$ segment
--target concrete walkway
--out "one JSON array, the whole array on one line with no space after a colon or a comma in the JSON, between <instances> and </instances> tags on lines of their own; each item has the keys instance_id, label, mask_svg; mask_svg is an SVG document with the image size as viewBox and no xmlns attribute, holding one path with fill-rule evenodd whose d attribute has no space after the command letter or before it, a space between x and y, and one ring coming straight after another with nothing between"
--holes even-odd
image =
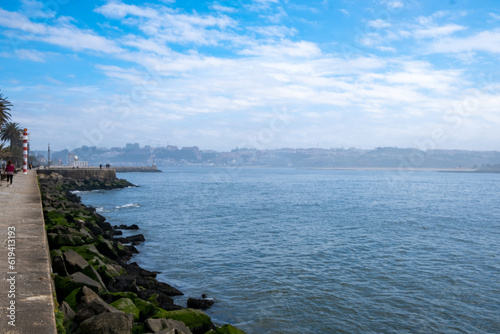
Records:
<instances>
[{"instance_id":1,"label":"concrete walkway","mask_svg":"<svg viewBox=\"0 0 500 334\"><path fill-rule=\"evenodd\" d=\"M13 188L8 188L5 180L0 181L0 236L2 243L0 250L0 309L0 333L5 334L15 333L30 334L50 334L57 333L55 325L53 297L47 240L44 225L40 194L36 178L36 171L32 170L26 176L21 172L13 177Z\"/></svg>"}]
</instances>

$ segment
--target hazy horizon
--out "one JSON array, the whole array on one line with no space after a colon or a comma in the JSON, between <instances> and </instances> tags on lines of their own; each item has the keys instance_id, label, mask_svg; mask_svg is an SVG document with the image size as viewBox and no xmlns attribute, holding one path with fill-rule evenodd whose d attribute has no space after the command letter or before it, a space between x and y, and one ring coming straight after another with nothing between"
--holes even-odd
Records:
<instances>
[{"instance_id":1,"label":"hazy horizon","mask_svg":"<svg viewBox=\"0 0 500 334\"><path fill-rule=\"evenodd\" d=\"M499 90L500 82L497 66L500 55L500 9L494 0L452 0L439 2L427 0L307 1L264 0L183 2L174 0L152 1L145 4L139 1L102 0L96 2L20 0L0 4L0 47L0 92L13 103L12 120L29 129L32 150L46 150L49 142L52 150L73 149L81 146L114 147L136 142L143 146L197 146L205 150L228 151L237 147L264 149L354 147L364 149L383 147L496 151L500 140Z\"/></svg>"}]
</instances>

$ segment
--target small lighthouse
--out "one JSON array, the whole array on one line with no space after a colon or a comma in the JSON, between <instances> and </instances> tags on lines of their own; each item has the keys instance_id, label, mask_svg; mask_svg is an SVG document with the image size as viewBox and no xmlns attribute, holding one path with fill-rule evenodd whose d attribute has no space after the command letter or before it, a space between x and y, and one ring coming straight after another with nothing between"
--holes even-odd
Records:
<instances>
[{"instance_id":1,"label":"small lighthouse","mask_svg":"<svg viewBox=\"0 0 500 334\"><path fill-rule=\"evenodd\" d=\"M28 164L28 144L29 136L27 128L24 128L22 137L23 141L23 174L27 174Z\"/></svg>"}]
</instances>

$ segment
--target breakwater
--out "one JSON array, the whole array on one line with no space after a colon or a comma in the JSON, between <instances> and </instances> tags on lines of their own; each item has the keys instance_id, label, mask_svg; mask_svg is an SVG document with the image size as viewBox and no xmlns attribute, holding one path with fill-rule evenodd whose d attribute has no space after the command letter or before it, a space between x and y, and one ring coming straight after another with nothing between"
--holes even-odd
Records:
<instances>
[{"instance_id":1,"label":"breakwater","mask_svg":"<svg viewBox=\"0 0 500 334\"><path fill-rule=\"evenodd\" d=\"M163 172L160 170L156 168L158 167L154 166L152 167L112 167L117 171L115 172L124 173L136 172L145 173L150 173Z\"/></svg>"},{"instance_id":2,"label":"breakwater","mask_svg":"<svg viewBox=\"0 0 500 334\"><path fill-rule=\"evenodd\" d=\"M57 315L59 333L78 333L88 334L108 332L133 334L167 332L202 334L244 333L228 324L220 327L215 326L207 315L194 307L206 307L202 300L191 300L191 309L174 304L172 297L183 293L174 287L156 279L157 272L145 270L130 260L137 251L134 245L144 241L144 237L140 234L123 238L121 229L135 229L139 226L112 226L92 208L83 205L78 196L69 191L74 190L109 189L132 186L128 181L109 178L106 170L94 170L101 175L93 179L86 174L80 174L81 170L69 170L65 177L55 171L38 173L42 197L43 211L46 227L58 304ZM70 173L76 173L78 178L71 177Z\"/></svg>"},{"instance_id":3,"label":"breakwater","mask_svg":"<svg viewBox=\"0 0 500 334\"><path fill-rule=\"evenodd\" d=\"M47 169L41 169L37 170L38 175L46 175L57 174L59 178L66 178L68 183L73 180L82 181L86 180L99 182L99 184L102 184L102 181L113 181L117 180L116 175L116 171L113 169L84 168L83 168L51 168ZM96 183L96 190L98 186ZM75 184L75 186L79 186Z\"/></svg>"}]
</instances>

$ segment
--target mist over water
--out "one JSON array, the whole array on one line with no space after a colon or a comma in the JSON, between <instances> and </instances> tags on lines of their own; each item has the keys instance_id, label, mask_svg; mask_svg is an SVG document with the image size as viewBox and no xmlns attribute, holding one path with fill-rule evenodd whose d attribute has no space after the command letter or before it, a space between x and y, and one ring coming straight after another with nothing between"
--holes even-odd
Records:
<instances>
[{"instance_id":1,"label":"mist over water","mask_svg":"<svg viewBox=\"0 0 500 334\"><path fill-rule=\"evenodd\" d=\"M217 301L207 312L217 324L230 323L250 333L446 333L454 332L496 333L500 325L500 174L484 174L417 172L401 174L396 172L275 169L244 169L233 171L211 168L164 169L164 173L119 175L140 187L118 190L81 193L83 202L98 208L112 225L138 224L141 229L128 234L143 233L147 241L137 247L141 252L132 259L145 268L162 272L158 277L186 293L176 301L183 306L188 296L198 297L204 292Z\"/></svg>"}]
</instances>

